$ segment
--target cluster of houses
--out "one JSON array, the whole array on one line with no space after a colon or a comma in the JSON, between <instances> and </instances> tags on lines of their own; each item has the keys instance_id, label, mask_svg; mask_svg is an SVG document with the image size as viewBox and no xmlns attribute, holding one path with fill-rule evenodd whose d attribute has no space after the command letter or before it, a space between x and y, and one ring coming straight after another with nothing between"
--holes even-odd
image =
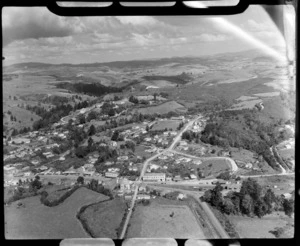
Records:
<instances>
[{"instance_id":1,"label":"cluster of houses","mask_svg":"<svg viewBox=\"0 0 300 246\"><path fill-rule=\"evenodd\" d=\"M146 127L144 126L134 126L133 128L129 129L126 130L120 133L124 138L124 139L133 138L137 138L141 136L143 134L147 134Z\"/></svg>"},{"instance_id":2,"label":"cluster of houses","mask_svg":"<svg viewBox=\"0 0 300 246\"><path fill-rule=\"evenodd\" d=\"M132 181L131 181L126 178L120 178L122 179L117 179L117 181L120 186L117 196L123 196L125 200L131 200L137 184L136 184ZM150 194L149 196L149 191L146 186L145 184L140 184L138 188L137 200L147 200L151 198Z\"/></svg>"},{"instance_id":3,"label":"cluster of houses","mask_svg":"<svg viewBox=\"0 0 300 246\"><path fill-rule=\"evenodd\" d=\"M151 137L149 136L145 137L143 141L144 143L149 145L150 144L163 147L163 148L167 147L170 143L172 141L173 137L177 135L177 132L175 131L166 131L162 133L164 134L158 135L153 136L155 137Z\"/></svg>"}]
</instances>

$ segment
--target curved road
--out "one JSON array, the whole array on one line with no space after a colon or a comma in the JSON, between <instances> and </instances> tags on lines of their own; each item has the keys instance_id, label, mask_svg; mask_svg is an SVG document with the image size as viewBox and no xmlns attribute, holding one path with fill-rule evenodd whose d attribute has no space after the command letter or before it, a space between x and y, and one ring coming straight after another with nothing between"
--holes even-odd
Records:
<instances>
[{"instance_id":1,"label":"curved road","mask_svg":"<svg viewBox=\"0 0 300 246\"><path fill-rule=\"evenodd\" d=\"M239 169L238 168L234 160L228 157L200 157L191 155L181 152L174 150L169 150L172 152L176 154L181 155L195 159L198 159L202 161L208 160L219 159L226 159L224 160L229 161L233 172L235 172Z\"/></svg>"}]
</instances>

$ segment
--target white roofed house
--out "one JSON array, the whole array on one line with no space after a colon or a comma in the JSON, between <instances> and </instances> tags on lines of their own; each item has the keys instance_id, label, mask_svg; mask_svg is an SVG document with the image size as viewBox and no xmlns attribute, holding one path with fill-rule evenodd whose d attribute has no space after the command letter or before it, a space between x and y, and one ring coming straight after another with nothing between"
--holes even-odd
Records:
<instances>
[{"instance_id":1,"label":"white roofed house","mask_svg":"<svg viewBox=\"0 0 300 246\"><path fill-rule=\"evenodd\" d=\"M105 177L113 178L117 178L119 175L119 173L117 172L106 172L105 175Z\"/></svg>"},{"instance_id":2,"label":"white roofed house","mask_svg":"<svg viewBox=\"0 0 300 246\"><path fill-rule=\"evenodd\" d=\"M190 178L193 179L197 179L197 176L194 174L190 174Z\"/></svg>"},{"instance_id":3,"label":"white roofed house","mask_svg":"<svg viewBox=\"0 0 300 246\"><path fill-rule=\"evenodd\" d=\"M119 181L120 185L120 191L124 192L125 191L131 191L132 183L134 183L126 178L125 178L123 179L122 179Z\"/></svg>"},{"instance_id":4,"label":"white roofed house","mask_svg":"<svg viewBox=\"0 0 300 246\"><path fill-rule=\"evenodd\" d=\"M120 156L116 159L120 161L124 161L128 160L128 156Z\"/></svg>"}]
</instances>

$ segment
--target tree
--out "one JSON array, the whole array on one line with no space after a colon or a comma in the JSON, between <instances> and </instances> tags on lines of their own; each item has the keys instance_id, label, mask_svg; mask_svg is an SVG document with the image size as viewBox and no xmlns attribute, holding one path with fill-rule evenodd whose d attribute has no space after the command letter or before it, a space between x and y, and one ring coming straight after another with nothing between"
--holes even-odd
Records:
<instances>
[{"instance_id":1,"label":"tree","mask_svg":"<svg viewBox=\"0 0 300 246\"><path fill-rule=\"evenodd\" d=\"M293 214L294 210L294 200L292 199L284 199L283 203L283 207L285 214L289 216L289 217Z\"/></svg>"},{"instance_id":2,"label":"tree","mask_svg":"<svg viewBox=\"0 0 300 246\"><path fill-rule=\"evenodd\" d=\"M85 157L87 153L85 148L82 146L79 146L77 149L76 147L75 154L78 158L84 158Z\"/></svg>"},{"instance_id":3,"label":"tree","mask_svg":"<svg viewBox=\"0 0 300 246\"><path fill-rule=\"evenodd\" d=\"M68 127L71 127L73 122L73 119L69 119L68 122Z\"/></svg>"},{"instance_id":4,"label":"tree","mask_svg":"<svg viewBox=\"0 0 300 246\"><path fill-rule=\"evenodd\" d=\"M263 198L265 203L266 203L267 207L267 213L271 213L273 209L274 205L274 204L276 201L276 197L274 193L271 189L268 189L265 194Z\"/></svg>"},{"instance_id":5,"label":"tree","mask_svg":"<svg viewBox=\"0 0 300 246\"><path fill-rule=\"evenodd\" d=\"M95 111L91 111L88 115L87 114L86 121L89 122L92 120L97 118L97 115Z\"/></svg>"},{"instance_id":6,"label":"tree","mask_svg":"<svg viewBox=\"0 0 300 246\"><path fill-rule=\"evenodd\" d=\"M226 198L223 201L223 203L221 207L221 211L227 214L235 213L235 206L231 200L232 199Z\"/></svg>"},{"instance_id":7,"label":"tree","mask_svg":"<svg viewBox=\"0 0 300 246\"><path fill-rule=\"evenodd\" d=\"M85 116L83 114L79 114L78 118L79 124L84 124L86 121Z\"/></svg>"},{"instance_id":8,"label":"tree","mask_svg":"<svg viewBox=\"0 0 300 246\"><path fill-rule=\"evenodd\" d=\"M219 184L221 183L217 183L217 184L214 189L213 188L211 195L212 193L211 200L211 205L216 207L218 208L222 205L223 201L223 197L221 192L223 189L223 187Z\"/></svg>"},{"instance_id":9,"label":"tree","mask_svg":"<svg viewBox=\"0 0 300 246\"><path fill-rule=\"evenodd\" d=\"M272 233L276 238L280 238L284 233L284 229L282 228L277 227L273 230L275 231L270 231L270 233Z\"/></svg>"},{"instance_id":10,"label":"tree","mask_svg":"<svg viewBox=\"0 0 300 246\"><path fill-rule=\"evenodd\" d=\"M268 210L268 207L264 200L260 198L260 199L257 200L254 207L254 214L260 218L267 214Z\"/></svg>"},{"instance_id":11,"label":"tree","mask_svg":"<svg viewBox=\"0 0 300 246\"><path fill-rule=\"evenodd\" d=\"M244 197L247 194L251 196L251 197L254 201L258 200L261 196L262 188L258 183L256 180L249 178L248 179L243 181L240 192Z\"/></svg>"},{"instance_id":12,"label":"tree","mask_svg":"<svg viewBox=\"0 0 300 246\"><path fill-rule=\"evenodd\" d=\"M34 180L30 183L30 186L34 189L40 189L42 187L42 183L40 181L40 177L38 176L36 176Z\"/></svg>"},{"instance_id":13,"label":"tree","mask_svg":"<svg viewBox=\"0 0 300 246\"><path fill-rule=\"evenodd\" d=\"M248 194L246 194L243 198L241 204L241 209L242 213L247 214L245 215L250 215L253 211L253 201L252 197Z\"/></svg>"},{"instance_id":14,"label":"tree","mask_svg":"<svg viewBox=\"0 0 300 246\"><path fill-rule=\"evenodd\" d=\"M77 179L77 184L79 184L83 185L84 183L84 178L81 176L80 175Z\"/></svg>"},{"instance_id":15,"label":"tree","mask_svg":"<svg viewBox=\"0 0 300 246\"><path fill-rule=\"evenodd\" d=\"M94 125L92 124L89 129L88 131L88 135L91 136L95 134L96 133L96 129Z\"/></svg>"},{"instance_id":16,"label":"tree","mask_svg":"<svg viewBox=\"0 0 300 246\"><path fill-rule=\"evenodd\" d=\"M212 191L210 190L206 190L204 193L204 194L201 198L202 201L209 203L211 202L212 195Z\"/></svg>"},{"instance_id":17,"label":"tree","mask_svg":"<svg viewBox=\"0 0 300 246\"><path fill-rule=\"evenodd\" d=\"M225 172L224 172L218 175L217 178L219 179L228 180L232 177L231 176L229 171Z\"/></svg>"},{"instance_id":18,"label":"tree","mask_svg":"<svg viewBox=\"0 0 300 246\"><path fill-rule=\"evenodd\" d=\"M115 130L113 133L112 137L111 138L112 141L118 141L119 137L119 131Z\"/></svg>"},{"instance_id":19,"label":"tree","mask_svg":"<svg viewBox=\"0 0 300 246\"><path fill-rule=\"evenodd\" d=\"M110 115L111 117L115 115L116 112L115 111L112 107L107 113L109 117Z\"/></svg>"}]
</instances>

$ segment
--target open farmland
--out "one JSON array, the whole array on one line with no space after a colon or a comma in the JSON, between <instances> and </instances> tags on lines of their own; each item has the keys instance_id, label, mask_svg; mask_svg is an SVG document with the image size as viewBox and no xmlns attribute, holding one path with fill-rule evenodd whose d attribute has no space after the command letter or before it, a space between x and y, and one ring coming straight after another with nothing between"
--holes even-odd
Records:
<instances>
[{"instance_id":1,"label":"open farmland","mask_svg":"<svg viewBox=\"0 0 300 246\"><path fill-rule=\"evenodd\" d=\"M283 176L277 175L279 176L262 177L258 177L254 178L260 185L265 186L265 187L270 186L276 195L280 195L285 193L289 193L295 190L295 176ZM275 186L276 188L273 187Z\"/></svg>"},{"instance_id":2,"label":"open farmland","mask_svg":"<svg viewBox=\"0 0 300 246\"><path fill-rule=\"evenodd\" d=\"M163 130L167 128L168 130L171 129L174 131L177 130L178 127L181 121L175 120L161 120L163 121L158 121L155 125L154 123L153 127L150 129L154 131L159 130Z\"/></svg>"},{"instance_id":3,"label":"open farmland","mask_svg":"<svg viewBox=\"0 0 300 246\"><path fill-rule=\"evenodd\" d=\"M233 105L232 104L231 110L235 110L248 109L252 109L254 108L256 104L261 103L262 101L261 99L258 99L254 100L249 100L240 102Z\"/></svg>"},{"instance_id":4,"label":"open farmland","mask_svg":"<svg viewBox=\"0 0 300 246\"><path fill-rule=\"evenodd\" d=\"M76 217L77 213L82 206L100 201L107 200L108 197L87 189L85 188L81 188L76 191L60 205L53 207L48 207L41 204L39 196L28 198L21 200L21 202L26 206L18 208L17 205L20 201L16 201L10 205L5 207L5 237L8 239L51 239L74 238L79 238L90 237L84 230L80 222Z\"/></svg>"},{"instance_id":5,"label":"open farmland","mask_svg":"<svg viewBox=\"0 0 300 246\"><path fill-rule=\"evenodd\" d=\"M95 237L104 237L116 239L118 237L116 231L119 227L121 223L125 210L127 207L124 201L118 198L116 199L98 203L87 207L80 215L80 220L84 222L89 229L90 233Z\"/></svg>"},{"instance_id":6,"label":"open farmland","mask_svg":"<svg viewBox=\"0 0 300 246\"><path fill-rule=\"evenodd\" d=\"M213 176L217 175L222 172L229 171L231 170L231 166L226 159L214 159L210 160L207 160L203 161L201 165L199 165L199 170L203 173L205 177L209 176Z\"/></svg>"},{"instance_id":7,"label":"open farmland","mask_svg":"<svg viewBox=\"0 0 300 246\"><path fill-rule=\"evenodd\" d=\"M281 212L277 212L272 214L265 216L261 218L254 218L243 216L234 216L232 215L228 216L235 226L236 229L241 238L276 238L270 231L274 231L277 227L285 229L284 238L290 238L294 237L294 219L289 217L285 215Z\"/></svg>"},{"instance_id":8,"label":"open farmland","mask_svg":"<svg viewBox=\"0 0 300 246\"><path fill-rule=\"evenodd\" d=\"M139 205L136 207L127 232L127 237L142 237L163 238L167 237L176 238L205 238L204 234L201 227L199 225L195 216L187 205L180 205L180 202L176 201L169 200L164 198L156 198L155 200L151 200L151 204L147 206ZM173 217L169 216L174 213Z\"/></svg>"},{"instance_id":9,"label":"open farmland","mask_svg":"<svg viewBox=\"0 0 300 246\"><path fill-rule=\"evenodd\" d=\"M186 112L186 108L182 105L178 103L175 101L171 101L164 103L157 106L142 108L138 109L137 112L143 114L156 114L154 113L161 114L165 114L172 111L177 112Z\"/></svg>"}]
</instances>

